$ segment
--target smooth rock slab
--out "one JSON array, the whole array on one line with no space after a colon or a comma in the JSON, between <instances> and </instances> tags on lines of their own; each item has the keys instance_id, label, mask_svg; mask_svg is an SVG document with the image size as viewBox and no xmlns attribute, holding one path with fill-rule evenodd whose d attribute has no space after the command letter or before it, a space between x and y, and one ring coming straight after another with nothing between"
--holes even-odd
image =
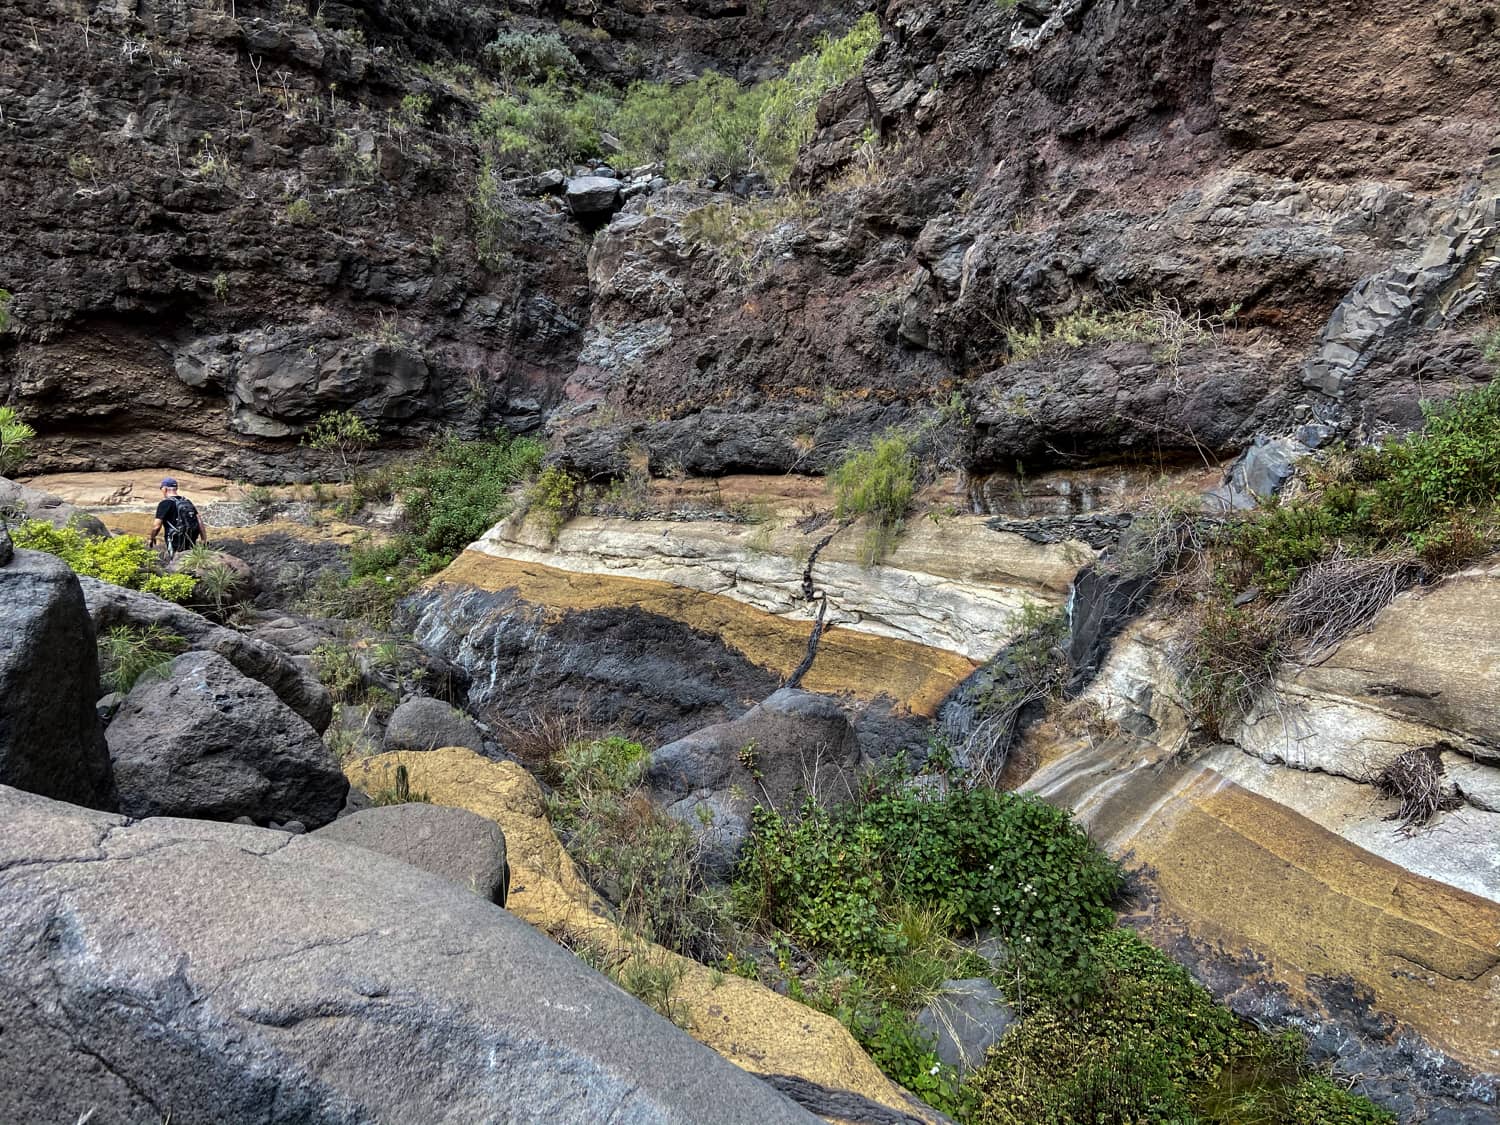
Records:
<instances>
[{"instance_id":1,"label":"smooth rock slab","mask_svg":"<svg viewBox=\"0 0 1500 1125\"><path fill-rule=\"evenodd\" d=\"M451 883L394 860L321 840L236 825L161 819L133 823L1 788L0 874L0 1121L93 1121L109 1125L196 1125L533 1122L698 1125L708 1112L716 1125L804 1125L816 1119L688 1037L522 921Z\"/></svg>"},{"instance_id":2,"label":"smooth rock slab","mask_svg":"<svg viewBox=\"0 0 1500 1125\"><path fill-rule=\"evenodd\" d=\"M918 1016L918 1024L935 1037L937 1054L944 1063L964 1071L982 1065L987 1050L998 1041L1016 1018L1015 1010L1008 1004L1002 991L986 978L945 981L941 990Z\"/></svg>"},{"instance_id":3,"label":"smooth rock slab","mask_svg":"<svg viewBox=\"0 0 1500 1125\"><path fill-rule=\"evenodd\" d=\"M465 809L419 803L370 808L340 818L317 831L318 838L375 851L444 878L498 905L504 906L509 879L505 836L497 823Z\"/></svg>"},{"instance_id":4,"label":"smooth rock slab","mask_svg":"<svg viewBox=\"0 0 1500 1125\"><path fill-rule=\"evenodd\" d=\"M402 750L428 751L448 746L458 746L480 752L484 749L483 736L473 721L449 704L436 699L418 697L407 701L396 708L388 720L384 737L384 748L387 752Z\"/></svg>"},{"instance_id":5,"label":"smooth rock slab","mask_svg":"<svg viewBox=\"0 0 1500 1125\"><path fill-rule=\"evenodd\" d=\"M162 678L143 678L128 694L106 731L122 812L137 817L168 815L224 820L248 817L258 823L297 821L314 828L332 821L342 809L348 786L337 761L312 727L262 684L239 673L226 659L212 652L188 652L174 659Z\"/></svg>"},{"instance_id":6,"label":"smooth rock slab","mask_svg":"<svg viewBox=\"0 0 1500 1125\"><path fill-rule=\"evenodd\" d=\"M94 632L77 577L63 561L45 553L17 550L0 567L0 781L26 790L95 807L115 808L109 763L94 706L99 692L99 674Z\"/></svg>"}]
</instances>

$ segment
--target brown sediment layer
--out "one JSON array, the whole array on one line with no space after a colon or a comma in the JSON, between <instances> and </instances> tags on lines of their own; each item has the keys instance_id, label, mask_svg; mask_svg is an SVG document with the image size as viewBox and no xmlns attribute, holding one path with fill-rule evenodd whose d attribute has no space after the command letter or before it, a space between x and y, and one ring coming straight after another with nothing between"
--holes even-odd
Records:
<instances>
[{"instance_id":1,"label":"brown sediment layer","mask_svg":"<svg viewBox=\"0 0 1500 1125\"><path fill-rule=\"evenodd\" d=\"M466 550L435 581L464 584L491 591L514 589L522 599L558 612L629 606L672 619L717 637L755 663L785 677L793 671L805 653L810 623L781 618L719 595L707 594L651 580L574 573L528 562L515 562ZM833 626L824 633L817 658L802 684L807 690L863 697L888 696L919 715L932 716L948 693L978 666L959 654Z\"/></svg>"},{"instance_id":2,"label":"brown sediment layer","mask_svg":"<svg viewBox=\"0 0 1500 1125\"><path fill-rule=\"evenodd\" d=\"M1372 993L1374 1009L1389 1014L1462 1063L1490 1072L1496 1070L1500 1024L1500 905L1410 872L1352 844L1286 808L1206 770L1152 816L1127 845L1135 861L1148 866L1161 900L1155 930L1164 938L1176 924L1230 954L1249 953L1266 962L1268 974L1314 1000L1311 978L1349 978Z\"/></svg>"}]
</instances>

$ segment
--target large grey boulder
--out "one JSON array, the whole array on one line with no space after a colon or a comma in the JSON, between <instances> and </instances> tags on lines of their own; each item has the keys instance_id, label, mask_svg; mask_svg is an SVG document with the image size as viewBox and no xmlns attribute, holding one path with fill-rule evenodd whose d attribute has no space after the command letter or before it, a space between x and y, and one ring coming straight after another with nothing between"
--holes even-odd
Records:
<instances>
[{"instance_id":1,"label":"large grey boulder","mask_svg":"<svg viewBox=\"0 0 1500 1125\"><path fill-rule=\"evenodd\" d=\"M102 538L108 536L108 530L99 518L51 494L5 478L0 478L0 510L8 510L19 514L26 519L41 520L59 528L70 527L88 535Z\"/></svg>"},{"instance_id":2,"label":"large grey boulder","mask_svg":"<svg viewBox=\"0 0 1500 1125\"><path fill-rule=\"evenodd\" d=\"M387 722L384 738L384 748L387 752L406 750L426 751L449 746L463 747L483 753L483 736L473 721L451 705L435 699L418 697L407 701L396 708Z\"/></svg>"},{"instance_id":3,"label":"large grey boulder","mask_svg":"<svg viewBox=\"0 0 1500 1125\"><path fill-rule=\"evenodd\" d=\"M448 881L392 859L323 840L230 824L160 819L134 822L0 789L0 964L0 1121L92 1121L102 1125L264 1125L271 1122L350 1125L378 1122L608 1122L623 1125L811 1125L816 1119L692 1039L522 921Z\"/></svg>"},{"instance_id":4,"label":"large grey boulder","mask_svg":"<svg viewBox=\"0 0 1500 1125\"><path fill-rule=\"evenodd\" d=\"M621 181L611 177L590 175L572 178L567 181L564 193L564 200L571 213L580 216L598 216L610 214L620 207Z\"/></svg>"},{"instance_id":5,"label":"large grey boulder","mask_svg":"<svg viewBox=\"0 0 1500 1125\"><path fill-rule=\"evenodd\" d=\"M1017 1017L1015 1011L1008 1003L1003 992L987 977L945 981L940 991L917 1017L918 1024L934 1037L936 1053L943 1062L962 1071L983 1065L986 1053L1004 1034Z\"/></svg>"},{"instance_id":6,"label":"large grey boulder","mask_svg":"<svg viewBox=\"0 0 1500 1125\"><path fill-rule=\"evenodd\" d=\"M371 808L341 817L316 832L317 837L378 852L447 879L503 907L509 883L505 839L501 828L493 821L464 809L420 803Z\"/></svg>"},{"instance_id":7,"label":"large grey boulder","mask_svg":"<svg viewBox=\"0 0 1500 1125\"><path fill-rule=\"evenodd\" d=\"M332 702L328 693L312 673L287 654L270 645L214 623L202 616L157 596L84 577L79 580L95 629L101 632L116 626L159 627L181 638L191 649L218 652L244 675L269 687L285 704L320 732L326 729L332 717Z\"/></svg>"},{"instance_id":8,"label":"large grey boulder","mask_svg":"<svg viewBox=\"0 0 1500 1125\"><path fill-rule=\"evenodd\" d=\"M693 827L703 851L702 860L712 873L727 877L748 835L750 813L757 803L793 810L811 795L823 803L834 803L852 796L855 777L863 762L856 733L836 700L796 689L782 688L737 719L704 728L660 748L651 756L644 776L654 798L674 817Z\"/></svg>"},{"instance_id":9,"label":"large grey boulder","mask_svg":"<svg viewBox=\"0 0 1500 1125\"><path fill-rule=\"evenodd\" d=\"M196 651L175 658L162 676L140 680L120 705L106 731L121 811L135 817L166 815L225 820L248 817L256 823L298 821L312 829L332 821L343 807L348 785L338 763L314 729L264 685L245 676L216 653Z\"/></svg>"},{"instance_id":10,"label":"large grey boulder","mask_svg":"<svg viewBox=\"0 0 1500 1125\"><path fill-rule=\"evenodd\" d=\"M0 783L91 807L115 808L108 755L101 735L94 704L99 694L99 674L94 632L77 578L63 561L45 553L12 550L10 538L0 531L0 564Z\"/></svg>"}]
</instances>

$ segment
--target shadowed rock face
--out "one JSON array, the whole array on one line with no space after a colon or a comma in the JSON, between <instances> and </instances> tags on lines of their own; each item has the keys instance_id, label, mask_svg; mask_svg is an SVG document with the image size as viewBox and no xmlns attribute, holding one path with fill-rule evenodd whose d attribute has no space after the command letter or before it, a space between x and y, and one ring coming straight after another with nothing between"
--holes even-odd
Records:
<instances>
[{"instance_id":1,"label":"shadowed rock face","mask_svg":"<svg viewBox=\"0 0 1500 1125\"><path fill-rule=\"evenodd\" d=\"M0 530L0 682L0 783L98 808L116 808L109 761L93 706L99 694L99 673L94 631L76 576L63 561L39 552L13 550L9 536Z\"/></svg>"},{"instance_id":2,"label":"shadowed rock face","mask_svg":"<svg viewBox=\"0 0 1500 1125\"><path fill-rule=\"evenodd\" d=\"M0 841L0 953L8 969L0 986L0 1116L9 1121L76 1120L90 1113L108 1122L262 1123L284 1121L347 1125L365 1121L697 1123L711 1104L716 1122L798 1124L817 1120L688 1037L518 919L446 880L367 851L250 827L177 820L126 821L0 788L0 809L9 828Z\"/></svg>"}]
</instances>

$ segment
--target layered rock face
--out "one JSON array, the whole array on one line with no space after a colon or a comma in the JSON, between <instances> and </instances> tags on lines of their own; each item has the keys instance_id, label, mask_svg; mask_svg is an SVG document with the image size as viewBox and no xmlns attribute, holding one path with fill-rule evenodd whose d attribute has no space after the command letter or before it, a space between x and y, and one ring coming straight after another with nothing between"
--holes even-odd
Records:
<instances>
[{"instance_id":1,"label":"layered rock face","mask_svg":"<svg viewBox=\"0 0 1500 1125\"><path fill-rule=\"evenodd\" d=\"M470 65L498 31L558 30L546 6L406 3L330 7L314 20L294 8L260 2L89 4L66 14L39 0L21 0L0 36L9 139L0 185L18 236L0 250L12 328L0 337L0 397L46 422L36 455L39 468L122 468L162 463L267 481L327 471L327 463L298 445L297 436L322 412L354 408L391 445L453 427L467 432L538 425L573 367L589 305L584 243L572 218L483 175L484 155L466 130L479 111L473 94L418 65ZM839 4L775 2L759 5L591 5L567 35L590 71L623 87L631 79L695 73L709 65L753 77L853 18Z\"/></svg>"},{"instance_id":2,"label":"layered rock face","mask_svg":"<svg viewBox=\"0 0 1500 1125\"><path fill-rule=\"evenodd\" d=\"M693 473L822 467L844 436L926 413L958 387L978 426L964 460L972 470L1238 452L1260 431L1377 432L1417 421L1416 401L1484 377L1478 349L1452 327L1483 304L1494 277L1497 187L1490 161L1496 60L1483 6L1455 5L1435 19L1392 4L1320 6L1315 13L1266 5L1067 3L1006 6L895 1L880 6L885 37L856 86L821 106L822 129L802 156L801 180L824 191L805 207L768 213L769 236L714 243L691 234L711 199L688 191L625 210L589 253L594 303L572 388L636 419L613 426L613 435L648 447L654 466L680 465ZM1047 359L1027 358L1008 329L1059 322L1088 308L1117 315L1109 325L1075 323ZM594 434L568 455L597 472L611 441ZM872 118L881 145L860 148Z\"/></svg>"},{"instance_id":3,"label":"layered rock face","mask_svg":"<svg viewBox=\"0 0 1500 1125\"><path fill-rule=\"evenodd\" d=\"M1141 924L1246 1014L1306 1026L1317 1049L1366 1074L1371 1092L1412 1120L1484 1120L1500 1093L1494 1049L1500 1033L1500 878L1494 842L1500 824L1493 688L1500 663L1491 613L1500 573L1487 565L1401 596L1378 616L1368 632L1349 638L1314 663L1291 664L1227 744L1193 750L1168 653L1171 621L1151 616L1130 628L1078 705L1089 710L1090 735L1071 735L1056 721L1033 730L1030 743L1043 765L1025 784L1050 799L1072 806L1102 844L1148 871L1151 896ZM1398 802L1380 797L1371 782L1400 755L1421 747L1437 747L1462 803L1426 828L1408 831L1392 821Z\"/></svg>"}]
</instances>

